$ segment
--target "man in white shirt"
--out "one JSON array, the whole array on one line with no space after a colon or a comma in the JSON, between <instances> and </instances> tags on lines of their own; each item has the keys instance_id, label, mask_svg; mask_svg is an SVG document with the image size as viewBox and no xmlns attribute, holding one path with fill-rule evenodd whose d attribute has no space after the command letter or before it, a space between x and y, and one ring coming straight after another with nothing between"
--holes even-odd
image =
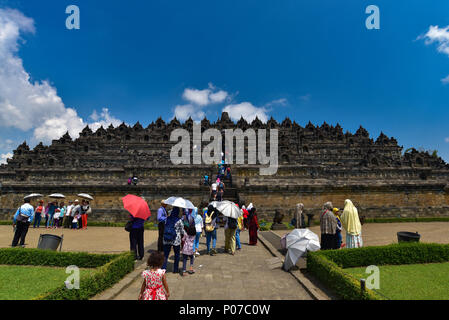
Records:
<instances>
[{"instance_id":1,"label":"man in white shirt","mask_svg":"<svg viewBox=\"0 0 449 320\"><path fill-rule=\"evenodd\" d=\"M69 205L67 206L67 210L65 215L64 217L63 224L64 228L70 228L73 220L73 217L71 216L71 212L74 207L73 202L74 201L69 201Z\"/></svg>"},{"instance_id":2,"label":"man in white shirt","mask_svg":"<svg viewBox=\"0 0 449 320\"><path fill-rule=\"evenodd\" d=\"M25 242L25 238L28 231L29 225L33 222L34 218L34 207L30 203L30 198L24 200L24 204L18 209L13 218L13 228L15 229L14 236L12 243L12 247L16 247L18 244L24 248ZM20 239L20 244L18 243Z\"/></svg>"},{"instance_id":3,"label":"man in white shirt","mask_svg":"<svg viewBox=\"0 0 449 320\"><path fill-rule=\"evenodd\" d=\"M213 182L211 186L211 190L210 197L215 201L216 199L217 192L218 186L218 185L215 181L214 184Z\"/></svg>"}]
</instances>

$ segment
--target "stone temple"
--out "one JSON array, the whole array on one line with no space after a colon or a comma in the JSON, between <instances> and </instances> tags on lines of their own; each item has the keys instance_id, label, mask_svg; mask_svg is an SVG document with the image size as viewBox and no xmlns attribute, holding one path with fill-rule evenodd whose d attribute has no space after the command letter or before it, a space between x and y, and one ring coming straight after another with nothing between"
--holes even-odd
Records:
<instances>
[{"instance_id":1,"label":"stone temple","mask_svg":"<svg viewBox=\"0 0 449 320\"><path fill-rule=\"evenodd\" d=\"M368 218L377 217L424 217L449 216L449 166L441 158L413 149L404 153L395 139L382 134L374 141L362 126L354 133L344 132L340 125L331 126L326 123L318 127L310 123L303 127L287 118L281 124L272 119L263 124L257 117L251 124L242 119L235 123L231 121L227 113L223 114L214 124L206 119L201 121L202 130L216 128L222 132L226 129L279 129L279 146L278 150L279 166L277 174L270 176L259 175L260 165L231 165L233 177L233 188L227 188L225 198L247 204L251 202L258 208L259 216L271 220L276 209L290 217L297 203L303 202L308 213L318 213L325 201L332 201L335 206L342 208L345 199L350 198L359 209L360 215ZM208 200L208 187L200 185L201 177L206 173L215 177L217 169L215 165L173 165L170 160L170 150L178 142L170 142L171 131L178 128L192 130L193 122L190 118L183 124L175 119L167 123L160 118L145 128L138 122L132 127L122 124L117 127L101 128L94 132L87 126L81 133L79 139L73 140L67 133L47 147L40 143L32 151L25 142L18 147L6 165L0 166L0 220L10 219L25 195L36 192L46 195L57 192L65 194L68 199L75 200L78 193L88 193L96 197L92 203L93 211L89 221L127 221L127 214L122 208L121 197L129 193L142 196L149 201L154 219L161 200L174 195L186 197L197 205ZM140 179L137 186L129 186L126 179L135 174Z\"/></svg>"}]
</instances>

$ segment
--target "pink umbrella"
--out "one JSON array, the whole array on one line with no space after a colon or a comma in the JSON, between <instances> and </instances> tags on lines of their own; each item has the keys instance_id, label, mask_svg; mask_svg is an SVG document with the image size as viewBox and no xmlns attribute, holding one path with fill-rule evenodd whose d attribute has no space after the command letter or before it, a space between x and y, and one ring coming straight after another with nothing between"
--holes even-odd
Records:
<instances>
[{"instance_id":1,"label":"pink umbrella","mask_svg":"<svg viewBox=\"0 0 449 320\"><path fill-rule=\"evenodd\" d=\"M151 213L147 203L143 198L133 195L128 195L122 198L122 199L124 207L134 218L139 218L145 220L147 220L151 215Z\"/></svg>"}]
</instances>

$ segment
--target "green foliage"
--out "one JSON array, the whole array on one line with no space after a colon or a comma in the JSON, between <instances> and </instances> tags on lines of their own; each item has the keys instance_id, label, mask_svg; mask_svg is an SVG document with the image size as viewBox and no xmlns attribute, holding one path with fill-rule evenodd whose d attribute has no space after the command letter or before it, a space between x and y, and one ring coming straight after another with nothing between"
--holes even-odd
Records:
<instances>
[{"instance_id":1,"label":"green foliage","mask_svg":"<svg viewBox=\"0 0 449 320\"><path fill-rule=\"evenodd\" d=\"M99 267L95 273L88 274L80 278L80 290L68 290L65 285L63 285L56 289L38 296L33 300L86 300L111 287L123 278L123 277L134 269L134 255L130 252L126 252L121 254L103 266Z\"/></svg>"},{"instance_id":2,"label":"green foliage","mask_svg":"<svg viewBox=\"0 0 449 320\"><path fill-rule=\"evenodd\" d=\"M433 263L449 261L449 245L435 244L411 243L402 243L385 246L369 247L351 249L329 250L308 253L307 264L307 269L321 281L332 289L344 299L382 299L382 296L371 290L366 289L366 295L362 296L360 286L357 280L342 269L347 268L375 265L379 266L384 265L401 265L423 263Z\"/></svg>"},{"instance_id":3,"label":"green foliage","mask_svg":"<svg viewBox=\"0 0 449 320\"><path fill-rule=\"evenodd\" d=\"M449 217L417 217L413 218L367 218L365 219L365 223L389 223L410 222L449 222Z\"/></svg>"},{"instance_id":4,"label":"green foliage","mask_svg":"<svg viewBox=\"0 0 449 320\"><path fill-rule=\"evenodd\" d=\"M71 252L59 252L47 250L15 248L9 249L0 249L0 264L7 265L30 265L43 266L66 267L72 265L82 268L97 268L94 272L86 274L80 278L80 290L67 290L64 284L56 289L40 295L34 299L57 300L79 300L88 299L110 287L116 283L134 269L134 256L132 252L127 252L120 254L95 254Z\"/></svg>"},{"instance_id":5,"label":"green foliage","mask_svg":"<svg viewBox=\"0 0 449 320\"><path fill-rule=\"evenodd\" d=\"M15 248L7 248L5 249L0 249L0 265L32 265L45 266L66 267L70 265L75 265L81 268L95 268L105 264L113 259L117 255L113 254L92 254L80 252L60 252L48 250Z\"/></svg>"}]
</instances>

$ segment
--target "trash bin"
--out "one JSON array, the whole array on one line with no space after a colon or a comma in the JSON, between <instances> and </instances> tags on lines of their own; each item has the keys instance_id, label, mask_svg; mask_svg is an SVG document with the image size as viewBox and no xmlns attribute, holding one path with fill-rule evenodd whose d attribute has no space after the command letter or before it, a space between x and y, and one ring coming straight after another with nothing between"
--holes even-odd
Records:
<instances>
[{"instance_id":1,"label":"trash bin","mask_svg":"<svg viewBox=\"0 0 449 320\"><path fill-rule=\"evenodd\" d=\"M419 242L420 238L420 234L417 233L419 232L414 233L410 232L406 232L402 231L397 233L398 241L399 243L404 242Z\"/></svg>"},{"instance_id":2,"label":"trash bin","mask_svg":"<svg viewBox=\"0 0 449 320\"><path fill-rule=\"evenodd\" d=\"M41 234L39 238L38 244L37 248L39 249L56 251L59 247L61 252L63 238L55 235L47 234Z\"/></svg>"}]
</instances>

